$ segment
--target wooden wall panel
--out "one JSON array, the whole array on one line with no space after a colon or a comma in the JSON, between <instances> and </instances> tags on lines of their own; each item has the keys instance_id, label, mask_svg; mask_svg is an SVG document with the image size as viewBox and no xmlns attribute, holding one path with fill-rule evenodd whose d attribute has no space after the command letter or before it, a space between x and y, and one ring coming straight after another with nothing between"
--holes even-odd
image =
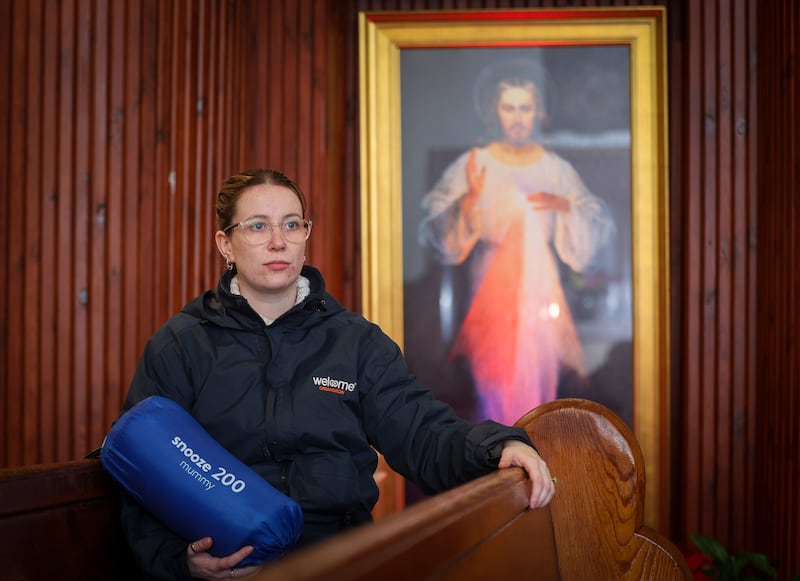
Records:
<instances>
[{"instance_id":1,"label":"wooden wall panel","mask_svg":"<svg viewBox=\"0 0 800 581\"><path fill-rule=\"evenodd\" d=\"M757 471L759 475L754 491L757 502L756 529L764 533L758 539L759 549L780 562L781 579L800 573L800 411L800 270L800 112L800 3L788 1L760 4L758 25L759 73L758 105L760 146L758 160L759 297L757 314L758 416L760 429L757 445Z\"/></svg>"},{"instance_id":2,"label":"wooden wall panel","mask_svg":"<svg viewBox=\"0 0 800 581\"><path fill-rule=\"evenodd\" d=\"M10 289L3 305L2 438L0 465L15 465L78 458L99 444L118 409L145 340L167 315L180 306L186 295L205 287L219 268L208 248L212 186L192 184L176 157L183 151L183 166L199 142L191 129L185 142L175 138L181 119L193 125L196 107L194 95L182 100L165 89L210 64L182 53L172 54L169 43L176 31L166 27L188 17L194 31L214 24L218 34L225 21L216 14L224 2L192 16L185 13L201 5L193 2L39 2L3 2L2 37L10 39L3 53L8 116L3 194L5 205L3 263ZM205 38L182 35L180 46L196 52L204 48ZM222 173L207 161L203 168L218 180ZM170 179L173 166L182 172L180 178ZM197 203L197 212L186 212Z\"/></svg>"},{"instance_id":3,"label":"wooden wall panel","mask_svg":"<svg viewBox=\"0 0 800 581\"><path fill-rule=\"evenodd\" d=\"M681 61L672 64L682 70L683 115L673 118L673 156L681 156L684 169L671 193L682 200L684 286L681 298L684 312L681 338L683 363L680 383L675 387L683 391L683 405L679 408L683 434L681 486L684 506L679 535L692 531L710 535L736 547L747 547L752 541L753 502L750 493L754 480L753 460L755 393L754 341L755 315L755 148L756 144L755 13L754 2L686 2Z\"/></svg>"},{"instance_id":4,"label":"wooden wall panel","mask_svg":"<svg viewBox=\"0 0 800 581\"><path fill-rule=\"evenodd\" d=\"M302 185L320 219L310 243L310 261L329 271L330 289L354 306L355 228L346 222L345 209L354 217L353 197L342 194L344 123L340 51L330 49L344 34L334 5L324 0L291 2L159 0L1 0L0 11L0 74L3 82L0 116L6 131L1 144L3 219L0 269L9 285L0 314L2 337L0 383L0 467L79 458L97 446L118 413L143 345L152 332L191 298L215 284L223 268L213 241L215 194L224 177L254 165L281 168Z\"/></svg>"},{"instance_id":5,"label":"wooden wall panel","mask_svg":"<svg viewBox=\"0 0 800 581\"><path fill-rule=\"evenodd\" d=\"M240 68L246 79L241 96L242 128L242 167L271 167L280 169L296 181L309 199L309 216L315 223L307 249L308 263L323 269L329 290L348 307L357 308L357 288L354 283L354 270L357 266L355 207L358 195L354 188L342 189L345 170L343 142L347 124L342 78L344 67L341 47L345 33L342 23L347 12L345 3L332 3L325 0L299 0L295 2L265 2L258 0L247 0L240 3L246 9L248 22L257 23L244 31L246 48L243 53ZM349 133L358 135L353 119L349 119Z\"/></svg>"}]
</instances>

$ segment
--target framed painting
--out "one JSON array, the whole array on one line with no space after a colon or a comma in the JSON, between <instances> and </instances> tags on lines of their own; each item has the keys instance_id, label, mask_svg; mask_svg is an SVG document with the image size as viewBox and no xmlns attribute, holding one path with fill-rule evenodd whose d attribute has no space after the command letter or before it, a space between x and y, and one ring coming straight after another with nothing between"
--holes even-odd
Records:
<instances>
[{"instance_id":1,"label":"framed painting","mask_svg":"<svg viewBox=\"0 0 800 581\"><path fill-rule=\"evenodd\" d=\"M510 425L538 404L560 397L583 397L606 405L632 427L646 460L646 523L664 531L669 516L669 328L667 136L665 14L663 8L585 9L360 13L359 22L363 312L402 346L411 371L463 417L473 420L494 419Z\"/></svg>"}]
</instances>

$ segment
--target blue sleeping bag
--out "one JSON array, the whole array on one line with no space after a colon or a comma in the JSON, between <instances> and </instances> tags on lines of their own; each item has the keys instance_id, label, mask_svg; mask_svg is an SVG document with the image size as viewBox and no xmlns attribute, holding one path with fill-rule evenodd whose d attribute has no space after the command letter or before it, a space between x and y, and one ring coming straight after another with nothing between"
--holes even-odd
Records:
<instances>
[{"instance_id":1,"label":"blue sleeping bag","mask_svg":"<svg viewBox=\"0 0 800 581\"><path fill-rule=\"evenodd\" d=\"M119 418L106 437L101 450L101 462L105 470L147 510L187 542L211 535L213 543L210 553L217 557L225 557L245 546L252 545L255 549L239 566L258 564L283 554L295 544L302 530L303 518L300 506L293 500L276 489L214 440L194 418L173 400L152 395L131 408Z\"/></svg>"}]
</instances>

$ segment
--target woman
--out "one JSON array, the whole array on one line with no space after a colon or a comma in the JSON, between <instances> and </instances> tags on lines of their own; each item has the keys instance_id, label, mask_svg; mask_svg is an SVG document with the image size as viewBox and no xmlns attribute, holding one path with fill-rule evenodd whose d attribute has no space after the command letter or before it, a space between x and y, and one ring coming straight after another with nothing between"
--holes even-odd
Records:
<instances>
[{"instance_id":1,"label":"woman","mask_svg":"<svg viewBox=\"0 0 800 581\"><path fill-rule=\"evenodd\" d=\"M533 481L530 507L546 506L555 491L546 465L533 449L524 431L489 422L475 425L458 419L450 408L438 401L408 373L400 349L376 326L342 307L326 290L319 271L304 265L306 242L311 232L304 194L288 177L274 170L252 170L229 178L218 193L216 244L228 267L217 287L192 301L155 333L147 345L131 385L125 410L152 394L167 397L184 406L215 439L274 486L301 504L305 524L299 547L368 521L379 493L373 477L379 450L392 468L430 492L446 490L498 467L521 466ZM247 547L220 559L209 554L213 538L180 539L128 498L123 509L123 527L138 563L151 577L167 579L219 579L251 576L259 567L235 568L253 549Z\"/></svg>"}]
</instances>

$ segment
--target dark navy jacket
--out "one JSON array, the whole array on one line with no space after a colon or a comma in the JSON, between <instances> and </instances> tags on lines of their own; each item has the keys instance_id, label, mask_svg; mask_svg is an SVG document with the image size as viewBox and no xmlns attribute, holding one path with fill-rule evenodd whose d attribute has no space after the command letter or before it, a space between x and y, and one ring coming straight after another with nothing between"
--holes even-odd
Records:
<instances>
[{"instance_id":1,"label":"dark navy jacket","mask_svg":"<svg viewBox=\"0 0 800 581\"><path fill-rule=\"evenodd\" d=\"M492 422L474 424L459 419L450 407L439 401L409 373L399 347L375 325L342 307L326 290L318 270L305 265L301 274L310 280L310 295L268 327L243 297L230 294L230 272L226 272L216 289L197 297L153 335L146 346L125 401L125 410L152 394L172 398L192 414L218 442L280 490L297 500L304 512L303 544L319 540L351 525L369 521L379 493L374 478L378 449L392 468L430 494L445 490L493 470L498 463L489 450L506 439L529 441L525 432ZM185 552L190 539L178 539L128 498L123 509L123 527L139 564L153 576L168 579L189 578Z\"/></svg>"}]
</instances>

